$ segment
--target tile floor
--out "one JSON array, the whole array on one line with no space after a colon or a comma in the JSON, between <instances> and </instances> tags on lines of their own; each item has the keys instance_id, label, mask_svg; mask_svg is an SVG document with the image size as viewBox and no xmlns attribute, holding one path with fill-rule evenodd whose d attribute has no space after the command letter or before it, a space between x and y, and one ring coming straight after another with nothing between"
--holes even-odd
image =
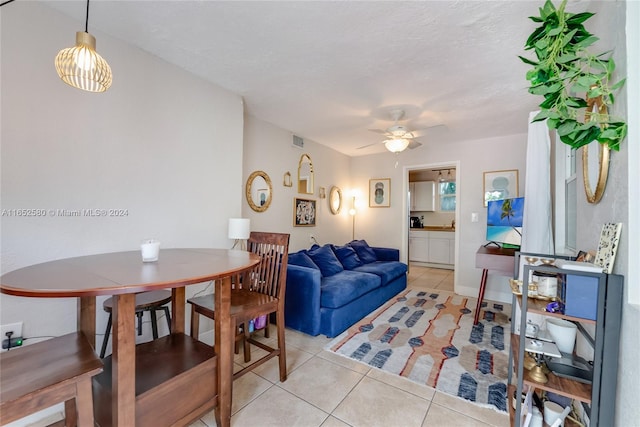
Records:
<instances>
[{"instance_id":1,"label":"tile floor","mask_svg":"<svg viewBox=\"0 0 640 427\"><path fill-rule=\"evenodd\" d=\"M383 426L387 427L464 426L509 426L509 417L490 409L486 409L399 377L337 355L322 349L332 340L322 335L313 337L288 329L286 333L288 378L284 383L279 382L277 359L273 359L234 382L231 425L235 427L299 426L306 427L366 427ZM408 287L453 291L453 271L411 266L408 283ZM189 427L212 427L217 425L212 411ZM235 360L238 369L243 365L243 357L240 353ZM252 357L260 357L260 349L252 346ZM270 339L276 339L274 330Z\"/></svg>"}]
</instances>

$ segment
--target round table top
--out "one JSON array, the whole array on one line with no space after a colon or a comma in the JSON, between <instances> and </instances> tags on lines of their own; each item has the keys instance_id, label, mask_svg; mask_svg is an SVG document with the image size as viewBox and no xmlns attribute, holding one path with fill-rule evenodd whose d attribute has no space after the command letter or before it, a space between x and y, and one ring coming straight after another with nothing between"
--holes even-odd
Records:
<instances>
[{"instance_id":1,"label":"round table top","mask_svg":"<svg viewBox=\"0 0 640 427\"><path fill-rule=\"evenodd\" d=\"M250 252L224 249L190 248L161 249L158 261L152 262L142 262L140 251L117 252L62 259L29 266L5 274L0 277L0 292L16 296L49 298L125 294L159 289L174 288L214 280L240 273L258 264L260 257Z\"/></svg>"}]
</instances>

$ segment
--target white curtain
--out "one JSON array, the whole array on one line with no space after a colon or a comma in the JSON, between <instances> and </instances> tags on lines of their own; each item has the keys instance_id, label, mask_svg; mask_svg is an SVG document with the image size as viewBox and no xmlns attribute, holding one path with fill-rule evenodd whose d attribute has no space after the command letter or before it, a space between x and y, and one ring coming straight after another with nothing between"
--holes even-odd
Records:
<instances>
[{"instance_id":1,"label":"white curtain","mask_svg":"<svg viewBox=\"0 0 640 427\"><path fill-rule=\"evenodd\" d=\"M530 123L538 112L532 112L529 116L529 122L526 161L525 196L525 204L523 218L523 231L521 248L522 252L530 252L548 254L554 254L552 223L550 149L550 143L549 130L545 121Z\"/></svg>"}]
</instances>

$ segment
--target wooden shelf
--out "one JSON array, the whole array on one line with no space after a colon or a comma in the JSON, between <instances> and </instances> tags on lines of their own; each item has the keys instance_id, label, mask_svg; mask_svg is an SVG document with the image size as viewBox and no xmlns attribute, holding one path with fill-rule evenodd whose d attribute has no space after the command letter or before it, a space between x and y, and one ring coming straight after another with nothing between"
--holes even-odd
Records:
<instances>
[{"instance_id":1,"label":"wooden shelf","mask_svg":"<svg viewBox=\"0 0 640 427\"><path fill-rule=\"evenodd\" d=\"M182 333L175 333L136 346L136 426L148 426L186 424L200 417L215 407L217 396L217 357L213 348ZM103 359L104 371L93 379L94 408L96 424L102 427L111 426L112 378L112 364L111 355ZM176 408L180 408L179 414Z\"/></svg>"},{"instance_id":2,"label":"wooden shelf","mask_svg":"<svg viewBox=\"0 0 640 427\"><path fill-rule=\"evenodd\" d=\"M579 322L584 323L592 324L596 324L595 320L588 319L565 315L560 313L553 313L545 311L546 306L551 301L542 300L534 298L528 298L527 303L527 310L531 312L557 318ZM522 295L515 295L521 308L522 306Z\"/></svg>"},{"instance_id":3,"label":"wooden shelf","mask_svg":"<svg viewBox=\"0 0 640 427\"><path fill-rule=\"evenodd\" d=\"M591 384L587 384L567 378L557 376L552 373L547 373L548 382L544 384L534 381L529 375L528 371L525 369L523 379L525 384L534 388L547 391L586 403L591 405L592 388ZM519 358L519 350L520 336L516 334L511 334L511 349L514 359L514 366L518 366Z\"/></svg>"}]
</instances>

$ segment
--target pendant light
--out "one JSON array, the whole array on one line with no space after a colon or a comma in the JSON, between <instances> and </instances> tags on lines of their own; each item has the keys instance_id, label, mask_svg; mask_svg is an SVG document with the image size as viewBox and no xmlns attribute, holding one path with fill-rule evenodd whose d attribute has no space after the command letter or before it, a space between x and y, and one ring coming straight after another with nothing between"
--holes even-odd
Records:
<instances>
[{"instance_id":1,"label":"pendant light","mask_svg":"<svg viewBox=\"0 0 640 427\"><path fill-rule=\"evenodd\" d=\"M76 33L76 44L74 47L61 50L57 55L55 59L55 64L56 70L60 78L66 83L76 88L91 92L104 92L109 88L112 82L112 74L110 66L95 50L96 45L96 41L95 37L88 33L89 0L87 0L85 31Z\"/></svg>"}]
</instances>

